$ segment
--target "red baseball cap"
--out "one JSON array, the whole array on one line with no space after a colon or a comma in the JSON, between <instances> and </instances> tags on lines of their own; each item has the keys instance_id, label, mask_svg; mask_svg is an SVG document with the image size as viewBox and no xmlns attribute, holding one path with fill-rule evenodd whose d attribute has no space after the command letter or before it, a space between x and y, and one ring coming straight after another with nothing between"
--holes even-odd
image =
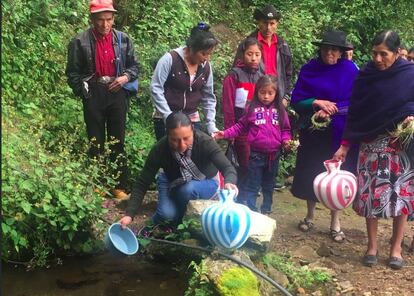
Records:
<instances>
[{"instance_id":1,"label":"red baseball cap","mask_svg":"<svg viewBox=\"0 0 414 296\"><path fill-rule=\"evenodd\" d=\"M90 13L92 14L107 11L114 12L118 11L114 9L112 0L91 0L89 5Z\"/></svg>"}]
</instances>

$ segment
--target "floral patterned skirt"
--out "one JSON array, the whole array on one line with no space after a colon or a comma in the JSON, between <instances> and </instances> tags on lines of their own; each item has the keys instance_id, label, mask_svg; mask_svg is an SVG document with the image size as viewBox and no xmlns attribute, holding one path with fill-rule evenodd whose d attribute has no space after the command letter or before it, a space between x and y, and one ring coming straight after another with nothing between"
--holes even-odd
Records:
<instances>
[{"instance_id":1,"label":"floral patterned skirt","mask_svg":"<svg viewBox=\"0 0 414 296\"><path fill-rule=\"evenodd\" d=\"M383 218L394 217L404 215L414 216L414 139L404 150L392 137L382 136L370 142L361 144L359 153L358 166L358 194L353 204L353 208L358 215L366 217L374 217Z\"/></svg>"}]
</instances>

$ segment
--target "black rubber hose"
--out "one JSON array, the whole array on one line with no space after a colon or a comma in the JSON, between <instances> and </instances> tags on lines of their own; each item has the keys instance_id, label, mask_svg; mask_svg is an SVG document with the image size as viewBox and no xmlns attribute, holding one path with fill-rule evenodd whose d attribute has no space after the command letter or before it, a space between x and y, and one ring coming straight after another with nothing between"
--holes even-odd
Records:
<instances>
[{"instance_id":1,"label":"black rubber hose","mask_svg":"<svg viewBox=\"0 0 414 296\"><path fill-rule=\"evenodd\" d=\"M158 239L149 237L142 237L138 236L138 237L152 241L162 243L189 248L205 252L212 253L217 253L222 256L234 262L247 268L260 277L267 281L280 291L283 295L288 296L294 296L282 286L276 282L268 276L253 266L246 263L231 255L226 254L222 252L208 248L197 246L193 246L178 242L170 241L162 239Z\"/></svg>"}]
</instances>

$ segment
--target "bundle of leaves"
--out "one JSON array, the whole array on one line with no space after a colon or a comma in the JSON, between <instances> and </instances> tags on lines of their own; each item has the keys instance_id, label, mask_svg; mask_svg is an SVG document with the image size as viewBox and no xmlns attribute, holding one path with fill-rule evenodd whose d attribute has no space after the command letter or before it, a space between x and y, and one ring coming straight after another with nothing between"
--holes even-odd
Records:
<instances>
[{"instance_id":1,"label":"bundle of leaves","mask_svg":"<svg viewBox=\"0 0 414 296\"><path fill-rule=\"evenodd\" d=\"M331 121L331 118L329 117L323 119L323 118L317 116L317 113L314 113L310 119L311 123L310 129L313 130L322 130L326 129L329 125Z\"/></svg>"},{"instance_id":2,"label":"bundle of leaves","mask_svg":"<svg viewBox=\"0 0 414 296\"><path fill-rule=\"evenodd\" d=\"M391 136L403 146L403 148L407 148L409 144L410 144L414 137L414 119L406 124L402 122L402 123L398 124L395 130L391 132L390 133Z\"/></svg>"}]
</instances>

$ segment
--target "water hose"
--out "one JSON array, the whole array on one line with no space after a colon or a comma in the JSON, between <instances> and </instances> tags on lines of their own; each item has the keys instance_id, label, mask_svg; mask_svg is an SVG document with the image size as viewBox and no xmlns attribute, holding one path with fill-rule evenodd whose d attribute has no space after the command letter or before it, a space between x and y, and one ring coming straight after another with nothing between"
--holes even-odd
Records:
<instances>
[{"instance_id":1,"label":"water hose","mask_svg":"<svg viewBox=\"0 0 414 296\"><path fill-rule=\"evenodd\" d=\"M267 281L281 292L284 296L294 296L282 286L265 274L259 270L255 267L250 265L231 255L226 254L220 251L209 248L202 247L198 246L193 246L186 244L178 242L170 241L162 239L158 239L149 237L145 237L137 236L137 237L150 240L151 241L168 244L176 246L184 247L201 251L209 253L216 253L242 266L247 268L260 277Z\"/></svg>"}]
</instances>

